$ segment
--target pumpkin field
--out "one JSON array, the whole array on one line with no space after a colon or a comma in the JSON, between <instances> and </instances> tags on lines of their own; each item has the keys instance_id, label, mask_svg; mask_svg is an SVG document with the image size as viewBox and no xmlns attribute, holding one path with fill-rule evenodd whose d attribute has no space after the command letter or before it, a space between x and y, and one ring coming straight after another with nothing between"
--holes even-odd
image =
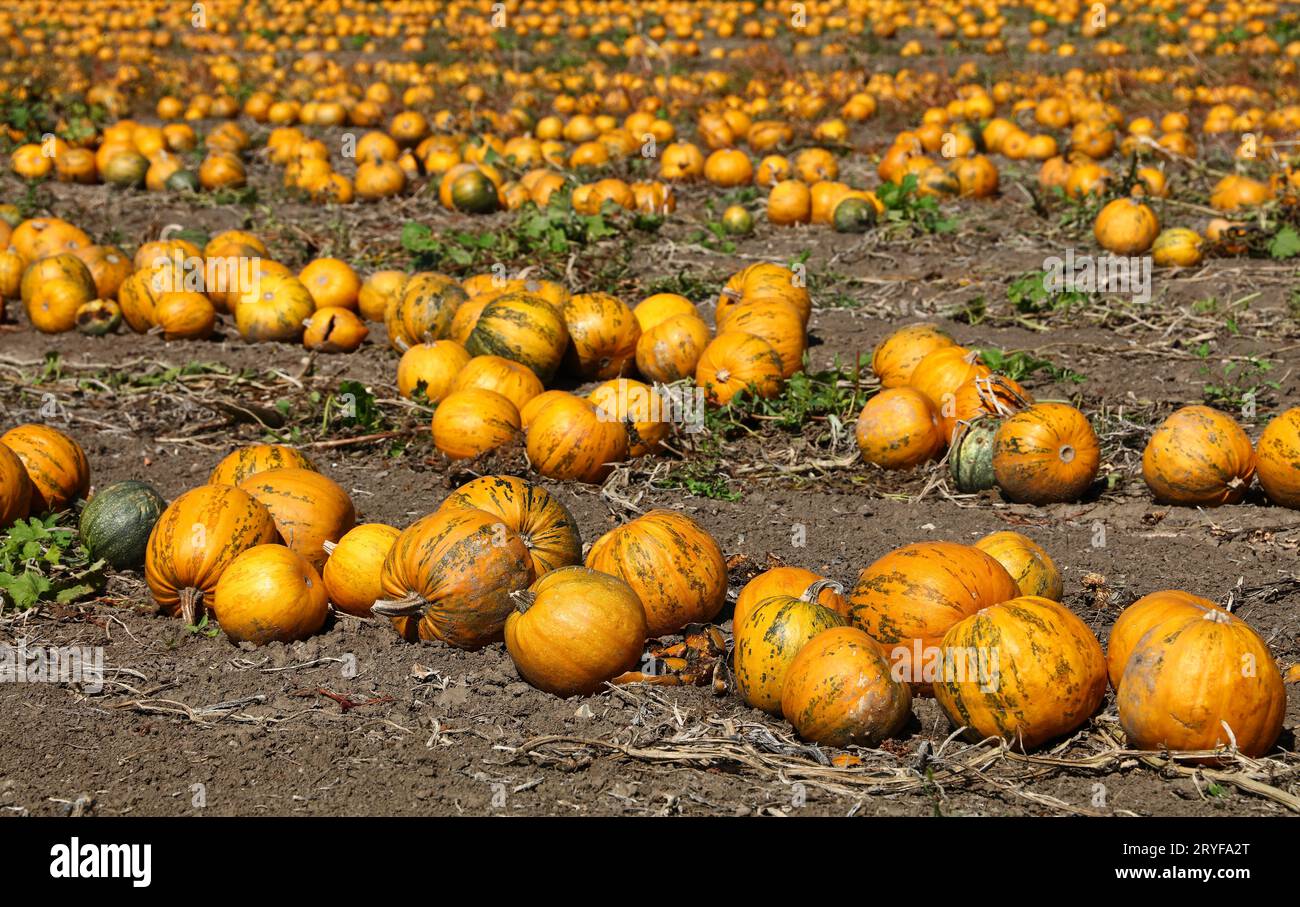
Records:
<instances>
[{"instance_id":1,"label":"pumpkin field","mask_svg":"<svg viewBox=\"0 0 1300 907\"><path fill-rule=\"evenodd\" d=\"M328 1L11 0L0 6L0 716L0 815L912 815L1259 816L1300 814L1300 203L1300 2L1220 0L712 0Z\"/></svg>"}]
</instances>

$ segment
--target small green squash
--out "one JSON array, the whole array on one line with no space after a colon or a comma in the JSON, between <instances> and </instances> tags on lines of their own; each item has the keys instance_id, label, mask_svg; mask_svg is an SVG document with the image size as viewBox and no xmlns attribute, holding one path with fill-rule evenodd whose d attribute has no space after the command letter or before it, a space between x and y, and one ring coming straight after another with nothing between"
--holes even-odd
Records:
<instances>
[{"instance_id":1,"label":"small green squash","mask_svg":"<svg viewBox=\"0 0 1300 907\"><path fill-rule=\"evenodd\" d=\"M868 201L860 198L851 197L843 200L835 207L833 214L833 225L836 232L845 233L864 233L876 225L877 220L875 207Z\"/></svg>"},{"instance_id":2,"label":"small green squash","mask_svg":"<svg viewBox=\"0 0 1300 907\"><path fill-rule=\"evenodd\" d=\"M127 479L109 486L97 492L83 508L79 525L81 538L93 557L104 560L116 569L136 568L143 564L148 542L153 529L167 505L161 495L150 484Z\"/></svg>"},{"instance_id":3,"label":"small green squash","mask_svg":"<svg viewBox=\"0 0 1300 907\"><path fill-rule=\"evenodd\" d=\"M955 432L948 458L950 473L959 492L973 493L992 488L995 484L993 465L993 441L1002 420L989 416L973 419L969 424L960 427Z\"/></svg>"}]
</instances>

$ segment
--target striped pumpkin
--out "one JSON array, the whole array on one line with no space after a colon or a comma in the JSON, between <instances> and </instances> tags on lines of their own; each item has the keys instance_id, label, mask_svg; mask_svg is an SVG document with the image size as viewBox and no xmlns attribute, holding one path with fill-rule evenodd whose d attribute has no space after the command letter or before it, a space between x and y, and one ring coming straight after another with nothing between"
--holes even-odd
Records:
<instances>
[{"instance_id":1,"label":"striped pumpkin","mask_svg":"<svg viewBox=\"0 0 1300 907\"><path fill-rule=\"evenodd\" d=\"M90 470L87 458L82 448L74 439L51 427L37 424L25 424L12 429L0 437L0 442L7 446L21 460L31 484L30 512L35 515L64 509L75 500L86 496L90 485Z\"/></svg>"},{"instance_id":2,"label":"striped pumpkin","mask_svg":"<svg viewBox=\"0 0 1300 907\"><path fill-rule=\"evenodd\" d=\"M779 354L764 339L739 331L720 333L704 350L696 367L695 380L700 387L704 388L709 400L724 406L740 391L750 388L760 397L769 398L780 392L783 365Z\"/></svg>"},{"instance_id":3,"label":"striped pumpkin","mask_svg":"<svg viewBox=\"0 0 1300 907\"><path fill-rule=\"evenodd\" d=\"M1166 620L1182 615L1198 617L1212 610L1223 611L1220 607L1208 600L1180 590L1163 590L1151 593L1134 602L1121 613L1112 627L1107 644L1107 672L1112 687L1118 690L1121 678L1132 651L1149 630Z\"/></svg>"},{"instance_id":4,"label":"striped pumpkin","mask_svg":"<svg viewBox=\"0 0 1300 907\"><path fill-rule=\"evenodd\" d=\"M782 689L790 664L803 646L823 630L845 625L845 620L835 612L815 602L787 595L776 595L763 600L747 613L744 622L734 626L734 667L737 690L742 699L751 706L775 714L780 714Z\"/></svg>"},{"instance_id":5,"label":"striped pumpkin","mask_svg":"<svg viewBox=\"0 0 1300 907\"><path fill-rule=\"evenodd\" d=\"M804 568L789 566L782 566L769 569L751 579L741 590L736 599L733 609L733 629L740 627L749 612L761 601L774 596L781 595L815 601L837 613L847 621L850 613L842 586Z\"/></svg>"},{"instance_id":6,"label":"striped pumpkin","mask_svg":"<svg viewBox=\"0 0 1300 907\"><path fill-rule=\"evenodd\" d=\"M526 449L530 463L538 473L548 478L596 483L604 481L615 464L626 460L629 444L628 433L624 425L608 414L600 411L588 400L576 397L556 397L532 416L526 435Z\"/></svg>"},{"instance_id":7,"label":"striped pumpkin","mask_svg":"<svg viewBox=\"0 0 1300 907\"><path fill-rule=\"evenodd\" d=\"M397 304L397 316L400 320L404 336L416 342L426 343L449 337L453 319L459 306L467 299L467 294L452 277L433 272L418 272L407 281Z\"/></svg>"},{"instance_id":8,"label":"striped pumpkin","mask_svg":"<svg viewBox=\"0 0 1300 907\"><path fill-rule=\"evenodd\" d=\"M7 445L0 443L0 529L6 528L16 520L26 518L29 514L32 495L32 484L22 461Z\"/></svg>"},{"instance_id":9,"label":"striped pumpkin","mask_svg":"<svg viewBox=\"0 0 1300 907\"><path fill-rule=\"evenodd\" d=\"M254 444L237 449L222 459L209 476L208 484L238 485L255 474L283 468L297 468L317 471L317 467L306 455L294 448L275 444Z\"/></svg>"},{"instance_id":10,"label":"striped pumpkin","mask_svg":"<svg viewBox=\"0 0 1300 907\"><path fill-rule=\"evenodd\" d=\"M635 364L635 351L642 330L632 310L620 300L607 293L577 294L564 303L562 312L570 340L565 359L566 367L571 373L587 379L605 380L627 375Z\"/></svg>"},{"instance_id":11,"label":"striped pumpkin","mask_svg":"<svg viewBox=\"0 0 1300 907\"><path fill-rule=\"evenodd\" d=\"M579 564L582 560L582 543L578 524L566 507L553 495L540 485L512 476L483 476L463 485L442 502L440 509L474 509L496 516L508 527L519 535L529 550L535 577L560 567Z\"/></svg>"},{"instance_id":12,"label":"striped pumpkin","mask_svg":"<svg viewBox=\"0 0 1300 907\"><path fill-rule=\"evenodd\" d=\"M287 546L302 556L319 571L326 560L325 542L336 542L355 525L355 511L353 503L344 489L327 477L311 469L297 468L281 468L258 473L243 480L238 486L259 501L270 511L279 535Z\"/></svg>"},{"instance_id":13,"label":"striped pumpkin","mask_svg":"<svg viewBox=\"0 0 1300 907\"><path fill-rule=\"evenodd\" d=\"M526 293L510 293L497 298L484 308L464 344L471 355L497 355L529 367L544 381L550 380L562 362L569 340L567 326L559 311L542 297Z\"/></svg>"}]
</instances>

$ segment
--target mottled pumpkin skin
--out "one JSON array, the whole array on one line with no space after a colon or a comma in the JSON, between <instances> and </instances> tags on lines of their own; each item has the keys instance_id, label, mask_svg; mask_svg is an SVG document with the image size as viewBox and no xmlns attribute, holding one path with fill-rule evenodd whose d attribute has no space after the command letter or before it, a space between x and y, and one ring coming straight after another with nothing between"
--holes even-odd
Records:
<instances>
[{"instance_id":1,"label":"mottled pumpkin skin","mask_svg":"<svg viewBox=\"0 0 1300 907\"><path fill-rule=\"evenodd\" d=\"M321 629L328 615L327 595L324 583L314 567L290 548L276 544L254 546L238 555L223 573L215 588L212 603L213 612L222 629L233 642L250 642L258 646L277 641L286 643L304 639Z\"/></svg>"},{"instance_id":2,"label":"mottled pumpkin skin","mask_svg":"<svg viewBox=\"0 0 1300 907\"><path fill-rule=\"evenodd\" d=\"M26 518L29 514L32 495L32 485L22 461L7 445L0 443L0 529L6 528L16 520Z\"/></svg>"},{"instance_id":3,"label":"mottled pumpkin skin","mask_svg":"<svg viewBox=\"0 0 1300 907\"><path fill-rule=\"evenodd\" d=\"M976 542L975 546L997 560L1009 573L1023 596L1037 596L1060 602L1063 594L1063 582L1060 574L1051 558L1041 546L1024 535L1013 531L1000 531L989 534Z\"/></svg>"},{"instance_id":4,"label":"mottled pumpkin skin","mask_svg":"<svg viewBox=\"0 0 1300 907\"><path fill-rule=\"evenodd\" d=\"M990 416L977 418L964 426L958 426L951 439L951 447L948 457L949 471L959 492L974 493L994 488L996 481L993 465L993 448L997 432L1003 420Z\"/></svg>"},{"instance_id":5,"label":"mottled pumpkin skin","mask_svg":"<svg viewBox=\"0 0 1300 907\"><path fill-rule=\"evenodd\" d=\"M1260 484L1269 500L1274 504L1294 509L1300 509L1300 407L1295 407L1284 412L1272 419L1264 430L1256 447L1257 471Z\"/></svg>"},{"instance_id":6,"label":"mottled pumpkin skin","mask_svg":"<svg viewBox=\"0 0 1300 907\"><path fill-rule=\"evenodd\" d=\"M1044 598L1027 596L988 607L954 625L943 637L942 646L950 666L965 653L984 655L986 672L952 669L933 684L935 699L955 727L966 726L965 737L972 742L996 736L1026 750L1074 731L1089 719L1100 705L1106 690L1106 665L1100 644L1086 625L1064 606Z\"/></svg>"},{"instance_id":7,"label":"mottled pumpkin skin","mask_svg":"<svg viewBox=\"0 0 1300 907\"><path fill-rule=\"evenodd\" d=\"M478 510L449 508L427 515L402 532L385 560L381 581L385 599L397 600L412 596L419 600L423 615L395 618L394 624L405 639L439 640L460 648L474 649L501 640L504 623L515 607L510 594L527 588L533 580L532 560L525 542L498 517Z\"/></svg>"},{"instance_id":8,"label":"mottled pumpkin skin","mask_svg":"<svg viewBox=\"0 0 1300 907\"><path fill-rule=\"evenodd\" d=\"M1235 742L1240 752L1251 757L1262 756L1272 748L1281 732L1286 708L1286 686L1266 644L1246 622L1217 610L1198 615L1178 614L1152 627L1135 646L1123 670L1116 699L1120 723L1131 747L1138 749L1208 750Z\"/></svg>"},{"instance_id":9,"label":"mottled pumpkin skin","mask_svg":"<svg viewBox=\"0 0 1300 907\"><path fill-rule=\"evenodd\" d=\"M431 422L431 433L435 447L452 460L471 458L509 443L518 437L521 426L519 411L509 399L498 393L480 388L469 388L450 392L438 405Z\"/></svg>"},{"instance_id":10,"label":"mottled pumpkin skin","mask_svg":"<svg viewBox=\"0 0 1300 907\"><path fill-rule=\"evenodd\" d=\"M562 312L570 340L565 359L566 368L572 373L588 379L605 380L629 374L634 364L637 344L642 330L631 308L606 292L574 295L563 304Z\"/></svg>"},{"instance_id":11,"label":"mottled pumpkin skin","mask_svg":"<svg viewBox=\"0 0 1300 907\"><path fill-rule=\"evenodd\" d=\"M908 684L894 680L889 662L879 644L860 629L853 627L838 627L825 630L806 643L787 668L781 699L781 712L803 739L820 745L842 747L853 745L873 747L902 730L910 715L912 698Z\"/></svg>"},{"instance_id":12,"label":"mottled pumpkin skin","mask_svg":"<svg viewBox=\"0 0 1300 907\"><path fill-rule=\"evenodd\" d=\"M529 367L544 383L554 375L562 361L569 342L568 330L564 318L551 303L540 296L526 293L508 293L491 302L484 308L466 341L466 349L473 355L497 355Z\"/></svg>"},{"instance_id":13,"label":"mottled pumpkin skin","mask_svg":"<svg viewBox=\"0 0 1300 907\"><path fill-rule=\"evenodd\" d=\"M400 533L395 527L377 523L369 523L354 526L333 547L322 571L322 578L329 599L337 609L353 615L367 617L371 615L371 608L382 593L381 576L384 561Z\"/></svg>"},{"instance_id":14,"label":"mottled pumpkin skin","mask_svg":"<svg viewBox=\"0 0 1300 907\"><path fill-rule=\"evenodd\" d=\"M183 590L198 594L200 602L214 591L219 578L236 556L254 546L276 542L279 538L271 513L263 504L241 489L225 485L205 485L182 494L166 508L151 534L145 560L145 579L156 602L164 613L175 615L181 611Z\"/></svg>"},{"instance_id":15,"label":"mottled pumpkin skin","mask_svg":"<svg viewBox=\"0 0 1300 907\"><path fill-rule=\"evenodd\" d=\"M711 332L706 322L695 314L683 314L670 317L646 329L638 341L636 351L636 367L645 378L662 383L671 383L694 375L701 357L711 338Z\"/></svg>"},{"instance_id":16,"label":"mottled pumpkin skin","mask_svg":"<svg viewBox=\"0 0 1300 907\"><path fill-rule=\"evenodd\" d=\"M535 576L539 577L560 567L582 564L582 540L577 522L565 506L544 487L514 476L483 476L463 485L442 502L440 509L475 509L495 516L520 536L529 551Z\"/></svg>"},{"instance_id":17,"label":"mottled pumpkin skin","mask_svg":"<svg viewBox=\"0 0 1300 907\"><path fill-rule=\"evenodd\" d=\"M779 302L758 302L738 305L728 310L725 318L718 318L718 328L720 332L738 331L754 335L768 342L776 352L782 363L782 378L788 378L801 369L806 343L805 328L798 311L791 305Z\"/></svg>"},{"instance_id":18,"label":"mottled pumpkin skin","mask_svg":"<svg viewBox=\"0 0 1300 907\"><path fill-rule=\"evenodd\" d=\"M741 625L748 613L762 600L779 595L813 600L835 612L848 621L850 614L848 603L839 584L829 581L812 571L800 567L783 566L770 569L753 577L740 591L733 607L733 630ZM817 583L824 584L814 597L810 592L810 587Z\"/></svg>"},{"instance_id":19,"label":"mottled pumpkin skin","mask_svg":"<svg viewBox=\"0 0 1300 907\"><path fill-rule=\"evenodd\" d=\"M942 541L916 543L895 549L864 569L849 596L851 620L880 642L893 661L910 666L911 648L918 639L924 647L932 644L956 623L981 609L1020 596L1014 580L994 558L971 546ZM929 684L913 679L915 692L926 692ZM918 677L914 669L909 667L907 677Z\"/></svg>"},{"instance_id":20,"label":"mottled pumpkin skin","mask_svg":"<svg viewBox=\"0 0 1300 907\"><path fill-rule=\"evenodd\" d=\"M420 272L411 276L404 286L397 303L396 318L400 320L404 336L416 342L428 343L448 337L457 308L466 300L467 294L452 277L432 272Z\"/></svg>"},{"instance_id":21,"label":"mottled pumpkin skin","mask_svg":"<svg viewBox=\"0 0 1300 907\"><path fill-rule=\"evenodd\" d=\"M927 462L943 451L946 441L936 412L928 397L909 387L898 387L882 391L865 404L855 424L855 435L859 450L865 461L889 470L910 469Z\"/></svg>"},{"instance_id":22,"label":"mottled pumpkin skin","mask_svg":"<svg viewBox=\"0 0 1300 907\"><path fill-rule=\"evenodd\" d=\"M721 333L712 340L703 352L697 365L695 376L696 383L704 389L710 401L724 406L739 392L751 387L758 397L769 398L779 393L782 379L782 365L779 355L765 340L740 331Z\"/></svg>"},{"instance_id":23,"label":"mottled pumpkin skin","mask_svg":"<svg viewBox=\"0 0 1300 907\"><path fill-rule=\"evenodd\" d=\"M644 609L632 588L621 579L580 566L565 566L547 573L536 581L507 619L504 630L506 647L521 677L538 689L563 697L594 693L607 681L636 667L640 662L647 633Z\"/></svg>"},{"instance_id":24,"label":"mottled pumpkin skin","mask_svg":"<svg viewBox=\"0 0 1300 907\"><path fill-rule=\"evenodd\" d=\"M775 714L780 714L782 689L789 665L802 647L822 630L845 625L844 619L835 612L816 603L785 595L777 595L763 600L748 612L743 623L734 626L734 668L737 692L748 705Z\"/></svg>"},{"instance_id":25,"label":"mottled pumpkin skin","mask_svg":"<svg viewBox=\"0 0 1300 907\"><path fill-rule=\"evenodd\" d=\"M993 466L997 485L1008 499L1016 503L1043 504L1077 500L1085 494L1097 474L1100 462L1100 444L1087 418L1073 406L1057 403L1042 403L1005 420L995 435L993 450Z\"/></svg>"},{"instance_id":26,"label":"mottled pumpkin skin","mask_svg":"<svg viewBox=\"0 0 1300 907\"><path fill-rule=\"evenodd\" d=\"M37 515L63 509L76 500L85 496L90 487L90 469L85 453L77 441L57 430L46 425L26 424L11 429L0 437L0 442L6 446L21 460L31 484L30 513Z\"/></svg>"},{"instance_id":27,"label":"mottled pumpkin skin","mask_svg":"<svg viewBox=\"0 0 1300 907\"><path fill-rule=\"evenodd\" d=\"M301 468L285 468L258 473L242 482L238 487L252 495L270 511L279 534L288 547L304 557L316 569L322 568L327 556L323 545L326 541L336 542L355 525L355 509L350 497L337 483L315 471Z\"/></svg>"},{"instance_id":28,"label":"mottled pumpkin skin","mask_svg":"<svg viewBox=\"0 0 1300 907\"><path fill-rule=\"evenodd\" d=\"M575 397L557 397L533 416L526 434L526 449L530 463L539 474L556 480L575 480L590 483L601 483L613 469L613 464L626 460L629 444L628 433L623 424L608 414L603 414L588 400Z\"/></svg>"},{"instance_id":29,"label":"mottled pumpkin skin","mask_svg":"<svg viewBox=\"0 0 1300 907\"><path fill-rule=\"evenodd\" d=\"M667 404L651 386L630 378L616 378L599 385L586 398L600 410L624 423L629 437L629 457L639 457L656 450L670 432L671 424L667 417L671 414Z\"/></svg>"},{"instance_id":30,"label":"mottled pumpkin skin","mask_svg":"<svg viewBox=\"0 0 1300 907\"><path fill-rule=\"evenodd\" d=\"M792 305L800 314L805 325L811 315L811 297L809 291L790 268L771 262L759 262L748 266L730 277L720 295L715 312L715 317L723 321L732 307L750 303L777 301Z\"/></svg>"},{"instance_id":31,"label":"mottled pumpkin skin","mask_svg":"<svg viewBox=\"0 0 1300 907\"><path fill-rule=\"evenodd\" d=\"M1245 497L1255 474L1255 455L1248 436L1232 417L1209 407L1197 405L1182 408L1171 414L1153 434L1143 454L1143 477L1157 502L1189 506L1215 506L1238 503Z\"/></svg>"},{"instance_id":32,"label":"mottled pumpkin skin","mask_svg":"<svg viewBox=\"0 0 1300 907\"><path fill-rule=\"evenodd\" d=\"M520 412L531 399L545 391L542 383L530 369L511 360L496 356L475 356L465 364L452 382L452 391L476 388L492 391L506 397Z\"/></svg>"},{"instance_id":33,"label":"mottled pumpkin skin","mask_svg":"<svg viewBox=\"0 0 1300 907\"><path fill-rule=\"evenodd\" d=\"M1158 624L1176 616L1199 617L1210 611L1222 611L1220 607L1208 600L1179 590L1164 590L1151 593L1136 601L1122 612L1113 624L1107 644L1107 672L1112 687L1118 690L1123 671L1133 650L1146 633Z\"/></svg>"},{"instance_id":34,"label":"mottled pumpkin skin","mask_svg":"<svg viewBox=\"0 0 1300 907\"><path fill-rule=\"evenodd\" d=\"M995 375L977 381L973 380L961 385L954 395L949 406L939 413L941 426L945 442L950 442L962 422L969 423L983 416L1009 416L1034 403L1034 397L1017 382L1002 376Z\"/></svg>"},{"instance_id":35,"label":"mottled pumpkin skin","mask_svg":"<svg viewBox=\"0 0 1300 907\"><path fill-rule=\"evenodd\" d=\"M727 587L727 566L720 547L711 535L687 515L665 510L654 510L605 534L592 545L586 560L586 567L623 578L636 592L646 611L649 637L658 637L677 632L690 623L702 623L713 619L725 603Z\"/></svg>"},{"instance_id":36,"label":"mottled pumpkin skin","mask_svg":"<svg viewBox=\"0 0 1300 907\"><path fill-rule=\"evenodd\" d=\"M316 466L306 454L288 446L272 444L255 444L237 449L221 460L209 476L208 484L236 486L256 474L282 468L297 468L318 471Z\"/></svg>"},{"instance_id":37,"label":"mottled pumpkin skin","mask_svg":"<svg viewBox=\"0 0 1300 907\"><path fill-rule=\"evenodd\" d=\"M907 386L918 363L927 355L936 349L955 345L954 341L934 323L918 323L903 327L883 339L872 354L872 369L885 389Z\"/></svg>"}]
</instances>

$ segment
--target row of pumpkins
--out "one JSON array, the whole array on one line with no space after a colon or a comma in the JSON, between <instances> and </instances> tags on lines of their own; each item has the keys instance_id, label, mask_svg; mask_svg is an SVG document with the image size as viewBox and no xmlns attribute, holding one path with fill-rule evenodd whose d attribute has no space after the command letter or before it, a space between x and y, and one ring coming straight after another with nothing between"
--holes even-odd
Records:
<instances>
[{"instance_id":1,"label":"row of pumpkins","mask_svg":"<svg viewBox=\"0 0 1300 907\"><path fill-rule=\"evenodd\" d=\"M856 439L864 460L886 469L911 469L938 457L947 449L948 468L957 490L971 494L996 486L1012 502L1038 504L1075 501L1086 494L1096 477L1100 462L1100 443L1086 416L1073 406L1058 402L1035 402L1029 392L1009 378L995 374L974 351L961 346L935 324L919 323L903 327L885 338L873 352L872 367L883 388L865 404L856 424ZM1300 509L1300 407L1289 408L1269 421L1255 446L1233 416L1207 406L1193 405L1177 409L1154 431L1144 451L1142 477L1158 503L1214 507L1243 501L1257 476L1267 499L1279 506Z\"/></svg>"},{"instance_id":2,"label":"row of pumpkins","mask_svg":"<svg viewBox=\"0 0 1300 907\"><path fill-rule=\"evenodd\" d=\"M159 609L192 622L207 612L233 641L260 644L306 638L323 628L330 610L390 619L401 637L474 649L503 640L522 678L557 696L590 695L642 662L646 641L715 620L727 603L728 565L718 542L693 519L676 511L654 510L602 535L584 554L579 527L565 506L542 487L513 476L482 476L456 490L436 510L403 529L376 523L358 524L349 495L292 447L256 445L234 451L217 465L206 483L167 503L144 482L121 482L95 493L81 513L81 535L90 552L119 568L140 567ZM1085 623L1059 603L1064 584L1048 553L1025 536L1004 530L970 545L922 541L891 551L863 570L851 590L801 567L777 567L755 577L737 595L733 615L735 688L747 704L785 717L805 740L832 746L875 745L904 728L913 695L933 695L948 718L974 740L997 736L1027 750L1077 730L1100 708L1109 678L1130 745L1142 749L1210 750L1229 744L1250 757L1268 752L1280 734L1286 701L1284 682L1265 642L1245 622L1204 599L1174 590L1148 594L1123 612L1111 632L1107 655ZM65 508L89 489L89 468L77 442L47 426L25 425L0 438L0 517Z\"/></svg>"}]
</instances>

